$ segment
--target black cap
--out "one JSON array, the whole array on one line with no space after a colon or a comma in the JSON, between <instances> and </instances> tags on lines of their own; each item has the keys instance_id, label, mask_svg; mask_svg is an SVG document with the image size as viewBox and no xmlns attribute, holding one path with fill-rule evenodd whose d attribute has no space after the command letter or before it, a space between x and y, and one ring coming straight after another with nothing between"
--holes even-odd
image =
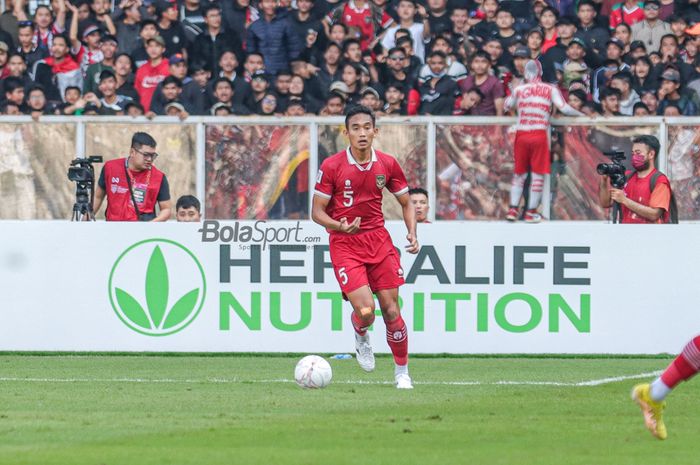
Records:
<instances>
[{"instance_id":1,"label":"black cap","mask_svg":"<svg viewBox=\"0 0 700 465\"><path fill-rule=\"evenodd\" d=\"M269 77L265 71L263 70L257 70L252 74L251 79L251 80L262 79L268 82L270 81Z\"/></svg>"},{"instance_id":2,"label":"black cap","mask_svg":"<svg viewBox=\"0 0 700 465\"><path fill-rule=\"evenodd\" d=\"M639 40L634 40L636 41L632 41L630 45L630 51L633 51L640 48L644 49L644 51L646 51L646 47L643 41Z\"/></svg>"},{"instance_id":3,"label":"black cap","mask_svg":"<svg viewBox=\"0 0 700 465\"><path fill-rule=\"evenodd\" d=\"M578 45L582 47L584 49L586 49L586 44L584 40L578 37L574 37L570 42L567 47L567 48L573 45Z\"/></svg>"},{"instance_id":4,"label":"black cap","mask_svg":"<svg viewBox=\"0 0 700 465\"><path fill-rule=\"evenodd\" d=\"M622 50L626 49L624 43L619 39L615 38L611 38L606 42L606 46L612 44L616 45L618 47Z\"/></svg>"}]
</instances>

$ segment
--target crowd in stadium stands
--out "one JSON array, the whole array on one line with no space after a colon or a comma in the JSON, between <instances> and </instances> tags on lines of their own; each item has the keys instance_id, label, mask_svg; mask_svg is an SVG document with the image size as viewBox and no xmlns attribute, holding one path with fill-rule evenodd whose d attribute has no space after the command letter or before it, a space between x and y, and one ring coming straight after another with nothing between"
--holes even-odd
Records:
<instances>
[{"instance_id":1,"label":"crowd in stadium stands","mask_svg":"<svg viewBox=\"0 0 700 465\"><path fill-rule=\"evenodd\" d=\"M50 5L24 0L5 0L6 10L0 17L0 107L2 114L126 115L169 115L184 118L190 115L341 115L347 105L361 103L385 115L503 115L503 100L522 79L523 66L530 58L541 61L545 81L558 84L571 106L587 114L688 116L700 114L700 10L698 0L611 1L607 0L348 0L220 0L123 0L113 5L107 0L51 0Z\"/></svg>"}]
</instances>

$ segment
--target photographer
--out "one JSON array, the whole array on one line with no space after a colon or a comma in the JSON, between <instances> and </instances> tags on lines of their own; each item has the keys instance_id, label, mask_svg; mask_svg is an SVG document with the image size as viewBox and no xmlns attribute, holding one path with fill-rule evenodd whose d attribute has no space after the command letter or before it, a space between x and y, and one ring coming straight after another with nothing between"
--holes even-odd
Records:
<instances>
[{"instance_id":1,"label":"photographer","mask_svg":"<svg viewBox=\"0 0 700 465\"><path fill-rule=\"evenodd\" d=\"M166 176L152 164L157 157L155 140L145 132L138 132L133 135L130 152L128 158L120 158L106 162L102 170L95 193L95 198L93 210L97 214L106 194L107 200L106 221L167 221L171 214L171 202L168 182ZM160 212L156 215L155 210L157 202Z\"/></svg>"},{"instance_id":2,"label":"photographer","mask_svg":"<svg viewBox=\"0 0 700 465\"><path fill-rule=\"evenodd\" d=\"M613 202L617 203L621 210L621 223L636 223L640 224L663 223L669 222L669 217L671 198L671 189L669 180L665 175L657 171L655 167L655 160L660 148L660 144L657 138L649 135L634 138L632 149L632 165L635 171L627 177L623 188L617 188L611 187L610 176L603 176L600 181L599 196L600 206L607 208L613 206Z\"/></svg>"}]
</instances>

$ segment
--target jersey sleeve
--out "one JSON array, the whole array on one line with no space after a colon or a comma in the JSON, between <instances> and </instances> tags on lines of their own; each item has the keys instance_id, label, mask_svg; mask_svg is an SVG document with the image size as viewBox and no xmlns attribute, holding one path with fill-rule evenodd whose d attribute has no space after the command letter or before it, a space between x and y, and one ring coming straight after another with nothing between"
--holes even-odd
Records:
<instances>
[{"instance_id":1,"label":"jersey sleeve","mask_svg":"<svg viewBox=\"0 0 700 465\"><path fill-rule=\"evenodd\" d=\"M570 116L580 116L583 114L576 110L567 103L557 86L552 86L552 102L559 111L565 115Z\"/></svg>"},{"instance_id":2,"label":"jersey sleeve","mask_svg":"<svg viewBox=\"0 0 700 465\"><path fill-rule=\"evenodd\" d=\"M405 193L409 190L408 184L404 173L397 160L392 158L392 161L390 170L389 179L387 183L387 187L392 194L399 196Z\"/></svg>"},{"instance_id":3,"label":"jersey sleeve","mask_svg":"<svg viewBox=\"0 0 700 465\"><path fill-rule=\"evenodd\" d=\"M333 180L334 170L327 158L321 165L318 171L314 190L313 194L325 199L330 199L333 192Z\"/></svg>"},{"instance_id":4,"label":"jersey sleeve","mask_svg":"<svg viewBox=\"0 0 700 465\"><path fill-rule=\"evenodd\" d=\"M668 183L662 182L658 182L651 194L649 206L653 208L660 208L667 212L670 210L671 191Z\"/></svg>"}]
</instances>

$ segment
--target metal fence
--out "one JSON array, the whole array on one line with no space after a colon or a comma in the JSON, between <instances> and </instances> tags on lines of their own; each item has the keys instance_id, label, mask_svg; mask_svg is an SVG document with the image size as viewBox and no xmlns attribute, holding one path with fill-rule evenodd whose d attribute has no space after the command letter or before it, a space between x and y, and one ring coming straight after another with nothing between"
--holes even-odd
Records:
<instances>
[{"instance_id":1,"label":"metal fence","mask_svg":"<svg viewBox=\"0 0 700 465\"><path fill-rule=\"evenodd\" d=\"M291 219L308 217L316 170L324 158L345 148L347 141L343 133L343 117L310 117L290 118L264 117L193 117L183 121L165 116L154 119L119 117L42 117L39 123L28 117L3 117L0 122L0 219L69 219L75 188L66 178L67 165L73 157L100 154L107 160L126 155L133 131L149 131L158 142L158 166L169 178L173 198L192 193L202 200L205 217L217 219ZM375 147L398 157L411 186L423 186L429 191L431 220L499 220L505 217L513 165L513 118L481 117L409 117L380 119ZM554 120L552 135L552 174L547 181L543 214L553 220L606 220L608 212L596 205L598 178L594 166L608 159L601 153L614 148L629 152L633 136L652 133L662 141L658 167L670 177L682 220L700 221L700 118L565 118ZM398 203L387 195L384 208L389 218L399 218Z\"/></svg>"}]
</instances>

